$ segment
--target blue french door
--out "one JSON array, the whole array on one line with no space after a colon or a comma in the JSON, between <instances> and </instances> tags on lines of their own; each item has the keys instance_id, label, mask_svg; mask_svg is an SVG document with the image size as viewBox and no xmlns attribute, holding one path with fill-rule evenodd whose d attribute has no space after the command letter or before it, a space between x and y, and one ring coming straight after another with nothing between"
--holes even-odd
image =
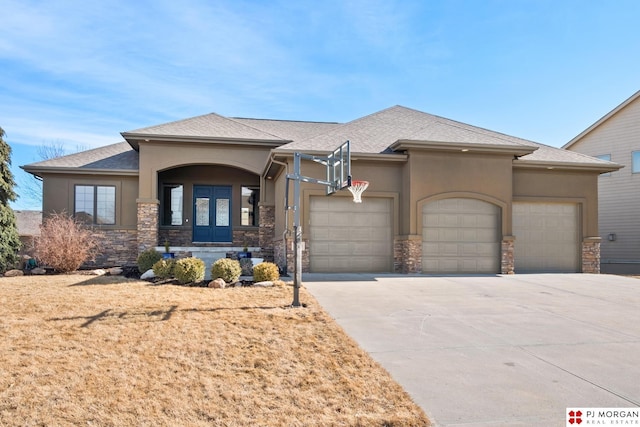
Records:
<instances>
[{"instance_id":1,"label":"blue french door","mask_svg":"<svg viewBox=\"0 0 640 427\"><path fill-rule=\"evenodd\" d=\"M232 210L231 197L232 186L213 186L195 185L193 195L193 210L194 214L193 227L193 242L232 242L232 231L231 214Z\"/></svg>"}]
</instances>

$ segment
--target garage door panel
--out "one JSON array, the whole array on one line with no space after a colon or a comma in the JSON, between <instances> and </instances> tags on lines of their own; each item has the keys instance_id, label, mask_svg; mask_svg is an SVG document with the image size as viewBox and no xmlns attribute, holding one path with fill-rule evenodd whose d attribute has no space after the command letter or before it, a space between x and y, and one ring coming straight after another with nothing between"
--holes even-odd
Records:
<instances>
[{"instance_id":1,"label":"garage door panel","mask_svg":"<svg viewBox=\"0 0 640 427\"><path fill-rule=\"evenodd\" d=\"M310 201L309 249L310 261L310 271L315 272L390 272L393 265L393 246L392 203L391 199L381 198L363 198L363 204L354 204L351 198L341 197L311 196Z\"/></svg>"},{"instance_id":2,"label":"garage door panel","mask_svg":"<svg viewBox=\"0 0 640 427\"><path fill-rule=\"evenodd\" d=\"M490 203L474 199L453 198L436 201L425 205L422 212L423 224L422 234L423 238L423 272L446 273L497 273L499 266L499 230L500 210L497 206Z\"/></svg>"},{"instance_id":3,"label":"garage door panel","mask_svg":"<svg viewBox=\"0 0 640 427\"><path fill-rule=\"evenodd\" d=\"M576 203L526 202L514 202L513 207L513 233L515 237L514 255L515 267L516 272L579 272L579 250L580 244L579 221L579 207Z\"/></svg>"}]
</instances>

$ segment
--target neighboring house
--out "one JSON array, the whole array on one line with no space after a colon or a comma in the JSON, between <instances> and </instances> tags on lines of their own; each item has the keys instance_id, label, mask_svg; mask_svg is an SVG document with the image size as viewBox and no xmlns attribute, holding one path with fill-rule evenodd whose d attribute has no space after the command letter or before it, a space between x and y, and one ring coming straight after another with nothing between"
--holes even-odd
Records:
<instances>
[{"instance_id":1,"label":"neighboring house","mask_svg":"<svg viewBox=\"0 0 640 427\"><path fill-rule=\"evenodd\" d=\"M173 252L205 258L232 255L247 245L254 255L291 266L291 217L284 208L285 177L292 172L294 152L325 155L347 140L351 141L353 179L370 181L361 204L354 204L348 190L326 197L324 186L302 183L303 271L320 272L491 273L532 272L599 272L599 238L597 220L597 175L618 170L616 164L461 123L400 106L395 106L344 124L236 118L211 114L122 133L125 142L24 166L25 170L42 178L44 212L71 211L105 233L101 264L132 263L140 251L169 241ZM302 174L323 179L326 171L317 163L303 161Z\"/></svg>"},{"instance_id":2,"label":"neighboring house","mask_svg":"<svg viewBox=\"0 0 640 427\"><path fill-rule=\"evenodd\" d=\"M22 244L20 252L22 254L31 254L32 250L33 239L40 235L40 227L42 223L43 216L42 211L26 210L14 210L19 237Z\"/></svg>"},{"instance_id":3,"label":"neighboring house","mask_svg":"<svg viewBox=\"0 0 640 427\"><path fill-rule=\"evenodd\" d=\"M601 250L601 263L603 272L612 273L640 273L640 99L640 90L566 144L563 148L614 162L624 166L622 170L601 175L598 182L599 202L599 228L602 239Z\"/></svg>"}]
</instances>

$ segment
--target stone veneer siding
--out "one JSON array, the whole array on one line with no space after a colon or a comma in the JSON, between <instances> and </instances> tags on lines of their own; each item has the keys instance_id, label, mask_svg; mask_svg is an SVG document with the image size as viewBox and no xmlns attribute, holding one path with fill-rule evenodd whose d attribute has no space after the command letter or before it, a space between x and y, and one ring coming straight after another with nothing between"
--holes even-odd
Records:
<instances>
[{"instance_id":1,"label":"stone veneer siding","mask_svg":"<svg viewBox=\"0 0 640 427\"><path fill-rule=\"evenodd\" d=\"M138 252L143 252L144 250L158 246L158 222L159 202L138 202L137 209L137 240Z\"/></svg>"},{"instance_id":2,"label":"stone veneer siding","mask_svg":"<svg viewBox=\"0 0 640 427\"><path fill-rule=\"evenodd\" d=\"M514 248L514 238L510 236L505 236L501 243L501 274L515 274Z\"/></svg>"},{"instance_id":3,"label":"stone veneer siding","mask_svg":"<svg viewBox=\"0 0 640 427\"><path fill-rule=\"evenodd\" d=\"M93 235L103 242L99 247L100 252L93 263L88 263L88 265L95 265L101 267L107 267L129 265L133 265L137 264L138 250L137 230L132 229L110 230L100 229Z\"/></svg>"},{"instance_id":4,"label":"stone veneer siding","mask_svg":"<svg viewBox=\"0 0 640 427\"><path fill-rule=\"evenodd\" d=\"M585 238L582 243L582 272L587 273L600 274L600 238L598 237L596 238Z\"/></svg>"},{"instance_id":5,"label":"stone veneer siding","mask_svg":"<svg viewBox=\"0 0 640 427\"><path fill-rule=\"evenodd\" d=\"M272 243L275 238L275 206L259 204L259 240L258 245L263 248L271 247Z\"/></svg>"},{"instance_id":6,"label":"stone veneer siding","mask_svg":"<svg viewBox=\"0 0 640 427\"><path fill-rule=\"evenodd\" d=\"M394 272L403 274L418 273L422 272L422 236L408 236L406 237L394 240Z\"/></svg>"}]
</instances>

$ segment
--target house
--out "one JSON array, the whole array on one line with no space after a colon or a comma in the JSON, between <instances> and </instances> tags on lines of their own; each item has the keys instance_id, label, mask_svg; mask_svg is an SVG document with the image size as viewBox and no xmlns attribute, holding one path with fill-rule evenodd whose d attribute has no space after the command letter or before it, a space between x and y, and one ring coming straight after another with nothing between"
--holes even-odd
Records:
<instances>
[{"instance_id":1,"label":"house","mask_svg":"<svg viewBox=\"0 0 640 427\"><path fill-rule=\"evenodd\" d=\"M21 240L21 247L20 254L32 254L32 249L33 239L40 235L40 227L42 224L42 218L43 216L42 211L28 210L18 210L14 211L20 242Z\"/></svg>"},{"instance_id":2,"label":"house","mask_svg":"<svg viewBox=\"0 0 640 427\"><path fill-rule=\"evenodd\" d=\"M543 145L400 106L395 106L343 124L335 123L236 118L210 114L122 133L124 142L24 166L25 170L42 178L44 212L69 211L105 233L100 264L132 263L140 251L170 242L172 252L204 258L232 256L246 246L257 256L291 267L292 217L284 205L286 175L292 171L294 152L326 155L346 140L351 140L352 178L371 182L360 204L354 204L348 190L327 197L325 187L302 182L300 211L303 236L303 270L314 272L494 273L531 272L599 272L599 247L597 191L598 175L618 170L616 163ZM327 174L319 163L303 162L302 174L322 178Z\"/></svg>"},{"instance_id":3,"label":"house","mask_svg":"<svg viewBox=\"0 0 640 427\"><path fill-rule=\"evenodd\" d=\"M617 163L625 167L621 170L601 175L598 182L599 204L599 228L601 240L601 263L603 272L612 273L640 273L640 218L638 214L640 210L640 90L567 143L563 148Z\"/></svg>"}]
</instances>

